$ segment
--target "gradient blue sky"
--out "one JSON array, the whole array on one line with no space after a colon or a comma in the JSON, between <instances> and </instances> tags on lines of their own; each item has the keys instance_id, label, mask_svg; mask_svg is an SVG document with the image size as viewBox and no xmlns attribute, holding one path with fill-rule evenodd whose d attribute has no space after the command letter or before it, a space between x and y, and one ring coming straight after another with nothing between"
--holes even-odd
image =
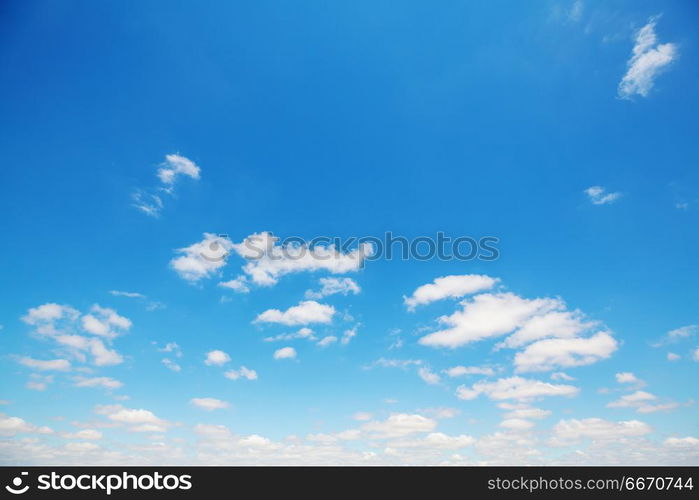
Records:
<instances>
[{"instance_id":1,"label":"gradient blue sky","mask_svg":"<svg viewBox=\"0 0 699 500\"><path fill-rule=\"evenodd\" d=\"M9 1L0 5L0 146L4 157L0 180L4 293L0 313L0 463L699 463L699 436L695 381L699 370L698 287L699 143L695 137L699 98L698 7L695 2L609 1L386 2L373 0L346 2ZM350 273L295 272L266 287L249 278L247 294L217 286L240 275L245 261L233 251L221 267L196 280L184 278L172 264L178 250L202 241L205 233L226 233L234 244L262 230L284 237L404 235L498 236L500 257L497 261L374 261ZM556 361L550 369L524 372L514 359L528 347L495 350L496 344L524 326L525 318L505 334L448 348L419 343L428 333L443 329L437 318L462 310L476 297L465 293L408 310L403 297L441 276L486 275L500 280L493 288L475 293L559 300L556 306L597 324L572 336L584 340L607 331L614 348L593 352L586 362ZM317 339L262 340L304 327L254 321L265 310L295 307L325 278L352 278L362 291L314 299L337 310L330 323L308 324ZM82 322L96 303L132 323L110 339L85 329ZM537 382L575 387L569 395L498 398L488 384L513 384L523 391ZM75 321L61 321L48 336L27 311L45 304L71 306ZM68 349L53 337L67 332L117 353L110 363L96 363L88 347ZM174 153L200 168L195 178L182 173L169 185L156 176ZM491 374L452 377L444 371L456 366L490 368ZM41 369L29 359L70 361L70 370ZM257 380L225 378L223 373L244 366L257 372ZM149 215L135 206L155 193L163 205ZM485 330L513 311L505 305L483 319ZM204 363L210 350L223 350L231 359L220 366ZM229 406L206 411L193 400L210 397ZM276 349L294 347L296 359L273 359ZM356 327L356 336L342 345L343 332ZM323 348L316 342L330 335L339 340ZM565 350L569 345L552 343L540 348ZM180 348L162 353L169 342ZM164 357L181 369L168 369Z\"/></svg>"}]
</instances>

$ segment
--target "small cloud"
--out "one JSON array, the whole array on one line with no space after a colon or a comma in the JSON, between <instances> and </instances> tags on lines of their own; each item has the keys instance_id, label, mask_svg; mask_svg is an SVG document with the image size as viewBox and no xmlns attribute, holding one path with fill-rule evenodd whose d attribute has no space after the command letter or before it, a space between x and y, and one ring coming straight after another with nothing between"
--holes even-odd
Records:
<instances>
[{"instance_id":1,"label":"small cloud","mask_svg":"<svg viewBox=\"0 0 699 500\"><path fill-rule=\"evenodd\" d=\"M250 289L248 285L248 279L243 275L241 275L236 278L225 282L219 282L217 286L230 289L238 293L249 293Z\"/></svg>"},{"instance_id":2,"label":"small cloud","mask_svg":"<svg viewBox=\"0 0 699 500\"><path fill-rule=\"evenodd\" d=\"M221 366L230 361L231 359L229 355L225 352L220 350L212 350L206 354L205 364L211 366Z\"/></svg>"},{"instance_id":3,"label":"small cloud","mask_svg":"<svg viewBox=\"0 0 699 500\"><path fill-rule=\"evenodd\" d=\"M680 327L669 331L657 342L651 345L657 348L669 344L674 344L693 337L699 330L699 325L692 324Z\"/></svg>"},{"instance_id":4,"label":"small cloud","mask_svg":"<svg viewBox=\"0 0 699 500\"><path fill-rule=\"evenodd\" d=\"M281 311L278 309L269 309L258 315L254 322L278 323L289 326L300 325L306 325L312 323L320 323L327 324L332 322L332 319L336 311L334 307L311 300L301 302L296 306L291 307L285 311Z\"/></svg>"},{"instance_id":5,"label":"small cloud","mask_svg":"<svg viewBox=\"0 0 699 500\"><path fill-rule=\"evenodd\" d=\"M667 360L670 361L676 361L680 359L680 356L677 354L672 352L668 352L667 355Z\"/></svg>"},{"instance_id":6,"label":"small cloud","mask_svg":"<svg viewBox=\"0 0 699 500\"><path fill-rule=\"evenodd\" d=\"M100 387L108 389L115 389L120 388L124 385L122 382L109 377L93 377L89 378L83 377L74 377L74 387Z\"/></svg>"},{"instance_id":7,"label":"small cloud","mask_svg":"<svg viewBox=\"0 0 699 500\"><path fill-rule=\"evenodd\" d=\"M214 398L210 398L194 398L189 401L197 407L207 411L211 411L219 409L224 409L230 406L227 402Z\"/></svg>"},{"instance_id":8,"label":"small cloud","mask_svg":"<svg viewBox=\"0 0 699 500\"><path fill-rule=\"evenodd\" d=\"M617 382L621 384L635 384L643 382L637 378L633 373L629 372L622 372L620 373L616 373L615 377Z\"/></svg>"},{"instance_id":9,"label":"small cloud","mask_svg":"<svg viewBox=\"0 0 699 500\"><path fill-rule=\"evenodd\" d=\"M353 328L345 330L340 341L342 345L348 345L353 338L357 335L357 331L360 325L361 324L356 324Z\"/></svg>"},{"instance_id":10,"label":"small cloud","mask_svg":"<svg viewBox=\"0 0 699 500\"><path fill-rule=\"evenodd\" d=\"M326 347L334 343L338 340L336 336L326 336L317 342L316 345L320 347Z\"/></svg>"},{"instance_id":11,"label":"small cloud","mask_svg":"<svg viewBox=\"0 0 699 500\"><path fill-rule=\"evenodd\" d=\"M644 97L648 95L654 84L655 78L673 61L678 57L677 45L670 43L659 44L655 31L657 16L650 19L648 23L636 33L635 44L632 50L632 55L627 64L627 71L618 86L618 96L623 99L630 99L636 94Z\"/></svg>"},{"instance_id":12,"label":"small cloud","mask_svg":"<svg viewBox=\"0 0 699 500\"><path fill-rule=\"evenodd\" d=\"M224 373L224 376L232 380L244 379L251 380L257 380L258 376L256 371L248 368L242 365L238 370L233 369L228 371Z\"/></svg>"},{"instance_id":13,"label":"small cloud","mask_svg":"<svg viewBox=\"0 0 699 500\"><path fill-rule=\"evenodd\" d=\"M177 357L182 357L182 351L180 347L177 343L173 342L168 342L163 348L159 348L158 350L159 352L172 353Z\"/></svg>"},{"instance_id":14,"label":"small cloud","mask_svg":"<svg viewBox=\"0 0 699 500\"><path fill-rule=\"evenodd\" d=\"M357 283L352 279L347 277L341 278L330 277L326 278L320 278L319 282L323 287L317 292L308 289L305 294L308 299L319 299L328 296L338 294L346 295L351 294L357 295L361 290Z\"/></svg>"},{"instance_id":15,"label":"small cloud","mask_svg":"<svg viewBox=\"0 0 699 500\"><path fill-rule=\"evenodd\" d=\"M428 384L433 385L437 384L441 381L441 377L437 374L432 371L427 367L423 366L418 369L418 374L421 379Z\"/></svg>"},{"instance_id":16,"label":"small cloud","mask_svg":"<svg viewBox=\"0 0 699 500\"><path fill-rule=\"evenodd\" d=\"M598 186L591 186L584 191L594 205L599 205L610 204L614 202L621 197L621 193L618 192L608 193L604 187Z\"/></svg>"},{"instance_id":17,"label":"small cloud","mask_svg":"<svg viewBox=\"0 0 699 500\"><path fill-rule=\"evenodd\" d=\"M43 360L39 360L28 357L22 357L18 359L19 363L35 370L44 371L68 371L71 369L71 365L69 361L65 359Z\"/></svg>"},{"instance_id":18,"label":"small cloud","mask_svg":"<svg viewBox=\"0 0 699 500\"><path fill-rule=\"evenodd\" d=\"M181 366L177 363L168 358L163 358L161 361L164 366L165 366L172 371L176 372L180 372L181 370Z\"/></svg>"},{"instance_id":19,"label":"small cloud","mask_svg":"<svg viewBox=\"0 0 699 500\"><path fill-rule=\"evenodd\" d=\"M491 376L495 374L494 370L490 367L468 366L455 366L444 371L448 376L453 378L458 377L472 375L478 375Z\"/></svg>"},{"instance_id":20,"label":"small cloud","mask_svg":"<svg viewBox=\"0 0 699 500\"><path fill-rule=\"evenodd\" d=\"M179 177L188 177L195 180L200 178L201 168L191 160L179 154L169 154L165 156L165 160L160 166L157 172L157 176L160 181L160 185L150 190L137 190L132 196L133 206L149 216L155 217L159 217L164 207L163 195L173 195L175 183Z\"/></svg>"},{"instance_id":21,"label":"small cloud","mask_svg":"<svg viewBox=\"0 0 699 500\"><path fill-rule=\"evenodd\" d=\"M286 359L295 359L297 355L296 350L292 347L284 347L275 351L273 356L275 360Z\"/></svg>"}]
</instances>

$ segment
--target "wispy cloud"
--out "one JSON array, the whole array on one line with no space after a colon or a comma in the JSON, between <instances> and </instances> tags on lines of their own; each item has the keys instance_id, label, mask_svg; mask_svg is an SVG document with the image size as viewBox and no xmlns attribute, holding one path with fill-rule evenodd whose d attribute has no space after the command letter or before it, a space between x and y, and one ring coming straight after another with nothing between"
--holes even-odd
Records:
<instances>
[{"instance_id":1,"label":"wispy cloud","mask_svg":"<svg viewBox=\"0 0 699 500\"><path fill-rule=\"evenodd\" d=\"M607 192L606 188L599 186L591 186L584 191L588 197L591 202L595 205L599 205L610 204L616 201L621 197L621 193L617 192Z\"/></svg>"},{"instance_id":2,"label":"wispy cloud","mask_svg":"<svg viewBox=\"0 0 699 500\"><path fill-rule=\"evenodd\" d=\"M140 189L133 193L132 198L133 206L150 216L155 217L159 217L164 207L163 195L173 196L174 192L174 188L177 180L182 177L187 177L196 180L200 179L201 168L191 160L179 154L169 154L165 156L165 160L158 169L157 174L160 184L152 189L146 190Z\"/></svg>"}]
</instances>

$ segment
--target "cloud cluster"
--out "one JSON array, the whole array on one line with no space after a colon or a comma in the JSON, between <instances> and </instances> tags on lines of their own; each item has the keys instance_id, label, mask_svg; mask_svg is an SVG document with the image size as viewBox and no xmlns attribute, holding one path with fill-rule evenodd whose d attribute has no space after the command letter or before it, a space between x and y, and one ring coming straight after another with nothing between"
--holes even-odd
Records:
<instances>
[{"instance_id":1,"label":"cloud cluster","mask_svg":"<svg viewBox=\"0 0 699 500\"><path fill-rule=\"evenodd\" d=\"M439 317L437 322L443 327L419 338L419 344L431 347L457 348L475 342L506 336L504 340L495 345L495 350L506 349L522 349L514 356L514 365L517 372L536 372L588 365L609 357L619 346L609 331L598 329L598 322L587 320L579 310L569 310L561 298L542 298L528 299L509 292L502 291L481 293L460 301L461 309L451 314ZM499 280L479 275L467 275L469 279L463 280L464 276L446 278L460 278L446 282L435 282L421 287L406 301L409 305L427 302L439 298L462 293L467 285L474 289L492 286ZM453 373L457 374L461 370L455 369Z\"/></svg>"},{"instance_id":2,"label":"cloud cluster","mask_svg":"<svg viewBox=\"0 0 699 500\"><path fill-rule=\"evenodd\" d=\"M86 362L89 355L92 359L92 364L96 366L109 366L123 363L123 356L109 347L114 339L131 329L132 323L129 319L118 314L115 310L95 304L86 315L71 306L48 303L30 309L21 319L27 324L33 327L36 333L55 342L61 352L79 362ZM27 357L20 357L19 362L33 369L66 371L71 369L71 363L68 359L38 360Z\"/></svg>"}]
</instances>

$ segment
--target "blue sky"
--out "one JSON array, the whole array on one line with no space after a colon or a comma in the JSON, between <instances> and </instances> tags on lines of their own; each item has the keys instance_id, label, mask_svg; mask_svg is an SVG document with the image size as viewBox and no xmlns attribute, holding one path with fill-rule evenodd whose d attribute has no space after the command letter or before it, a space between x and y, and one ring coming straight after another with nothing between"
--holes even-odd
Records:
<instances>
[{"instance_id":1,"label":"blue sky","mask_svg":"<svg viewBox=\"0 0 699 500\"><path fill-rule=\"evenodd\" d=\"M699 434L694 385L699 367L697 264L699 192L697 8L694 2L580 1L446 2L438 8L423 2L235 2L4 2L1 11L0 143L5 163L0 180L4 295L0 312L0 463L321 463L325 464L484 463L699 463ZM355 237L384 235L387 231L410 238L437 234L498 237L498 260L351 260L347 254L305 263L245 260L242 244L250 235ZM220 238L221 260L202 258L215 236Z\"/></svg>"}]
</instances>

